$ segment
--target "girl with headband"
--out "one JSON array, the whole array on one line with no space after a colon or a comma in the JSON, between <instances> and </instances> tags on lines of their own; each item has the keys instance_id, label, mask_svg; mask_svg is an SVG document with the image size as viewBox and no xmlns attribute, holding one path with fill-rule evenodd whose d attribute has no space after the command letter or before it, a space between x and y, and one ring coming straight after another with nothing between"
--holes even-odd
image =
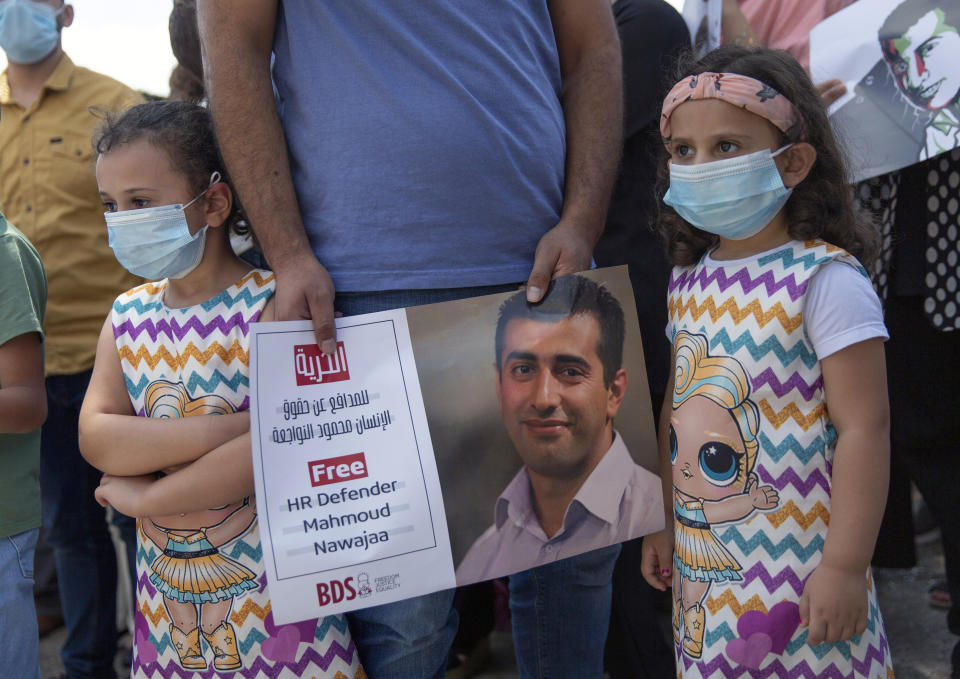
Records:
<instances>
[{"instance_id":1,"label":"girl with headband","mask_svg":"<svg viewBox=\"0 0 960 679\"><path fill-rule=\"evenodd\" d=\"M887 337L880 304L860 261L868 262L876 247L875 232L854 211L841 156L817 92L800 65L785 52L725 46L688 66L663 103L661 129L667 157L660 227L674 265L670 280L668 336L673 344L674 372L659 426L667 529L644 540L643 575L657 589L673 588L673 627L679 677L892 677L889 649L869 567L888 487L889 427L883 342Z\"/></svg>"}]
</instances>

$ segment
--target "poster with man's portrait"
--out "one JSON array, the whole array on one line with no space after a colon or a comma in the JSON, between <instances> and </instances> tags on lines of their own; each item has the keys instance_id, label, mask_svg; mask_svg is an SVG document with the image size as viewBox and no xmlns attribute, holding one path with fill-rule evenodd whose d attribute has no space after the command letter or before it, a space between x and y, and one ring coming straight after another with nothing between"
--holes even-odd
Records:
<instances>
[{"instance_id":1,"label":"poster with man's portrait","mask_svg":"<svg viewBox=\"0 0 960 679\"><path fill-rule=\"evenodd\" d=\"M538 304L527 303L526 290L337 319L337 351L322 355L308 321L257 323L251 330L251 432L257 505L274 617L283 623L375 605L507 575L661 530L664 511L652 415L634 299L626 266L558 278Z\"/></svg>"},{"instance_id":2,"label":"poster with man's portrait","mask_svg":"<svg viewBox=\"0 0 960 679\"><path fill-rule=\"evenodd\" d=\"M541 304L527 304L524 291L407 309L407 318L441 484L458 585L499 577L662 529L663 509L653 421L633 294L625 266L557 279Z\"/></svg>"},{"instance_id":3,"label":"poster with man's portrait","mask_svg":"<svg viewBox=\"0 0 960 679\"><path fill-rule=\"evenodd\" d=\"M848 155L853 180L857 181L898 169L936 156L960 145L960 6L955 0L860 0L821 23L811 33L811 73L815 83L837 77L845 82L849 93L831 107L830 119Z\"/></svg>"}]
</instances>

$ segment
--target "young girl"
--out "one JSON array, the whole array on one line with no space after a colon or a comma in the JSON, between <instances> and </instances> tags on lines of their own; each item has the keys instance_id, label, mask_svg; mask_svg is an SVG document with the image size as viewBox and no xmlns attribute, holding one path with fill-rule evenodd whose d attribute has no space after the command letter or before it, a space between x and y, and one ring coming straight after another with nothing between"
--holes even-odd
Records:
<instances>
[{"instance_id":1,"label":"young girl","mask_svg":"<svg viewBox=\"0 0 960 679\"><path fill-rule=\"evenodd\" d=\"M228 231L237 225L238 212L216 146L210 116L204 108L180 102L157 102L135 106L118 117L108 118L95 137L97 179L106 214L109 242L121 264L136 275L158 280L119 295L101 332L93 374L80 416L81 449L88 460L106 473L97 494L98 501L138 518L137 609L132 671L134 678L240 676L357 678L364 675L342 616L281 626L275 625L266 588L254 499L248 411L248 324L272 318L273 275L251 268L232 254Z\"/></svg>"},{"instance_id":2,"label":"young girl","mask_svg":"<svg viewBox=\"0 0 960 679\"><path fill-rule=\"evenodd\" d=\"M644 540L643 574L657 589L673 588L673 624L678 672L681 677L892 677L887 641L868 566L886 498L889 445L883 341L887 338L879 302L857 257L869 258L876 237L854 214L840 155L819 97L800 65L785 52L731 47L715 51L687 69L664 101L660 127L669 157L669 182L661 224L674 265L669 286L669 336L673 343L674 369L659 429L668 529Z\"/></svg>"}]
</instances>

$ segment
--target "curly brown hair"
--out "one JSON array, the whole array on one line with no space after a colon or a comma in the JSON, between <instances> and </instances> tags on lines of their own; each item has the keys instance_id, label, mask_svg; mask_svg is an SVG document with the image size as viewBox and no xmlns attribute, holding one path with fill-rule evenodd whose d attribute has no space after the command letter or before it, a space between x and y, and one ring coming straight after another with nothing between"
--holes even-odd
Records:
<instances>
[{"instance_id":1,"label":"curly brown hair","mask_svg":"<svg viewBox=\"0 0 960 679\"><path fill-rule=\"evenodd\" d=\"M223 181L229 185L233 194L232 206L226 224L234 234L245 236L250 233L250 228L244 217L242 208L228 176L219 151L210 114L207 109L196 104L182 101L160 100L136 105L116 114L102 114L103 121L93 134L92 145L98 155L108 153L111 149L144 139L166 154L173 168L184 176L191 189L198 194L206 189L213 171L219 172Z\"/></svg>"},{"instance_id":2,"label":"curly brown hair","mask_svg":"<svg viewBox=\"0 0 960 679\"><path fill-rule=\"evenodd\" d=\"M879 235L867 216L857 208L847 178L844 159L833 133L821 98L801 65L788 52L759 47L724 46L707 54L699 60L689 54L680 59L674 83L690 75L706 72L726 72L748 76L771 86L793 103L799 115L799 122L781 135L781 145L802 141L811 144L818 155L808 175L794 190L785 206L789 235L796 240L819 238L844 249L868 267L877 253ZM664 238L670 260L676 265L685 266L694 264L718 241L718 237L692 226L661 200L669 185L668 153L663 149L658 178L659 216L658 227Z\"/></svg>"}]
</instances>

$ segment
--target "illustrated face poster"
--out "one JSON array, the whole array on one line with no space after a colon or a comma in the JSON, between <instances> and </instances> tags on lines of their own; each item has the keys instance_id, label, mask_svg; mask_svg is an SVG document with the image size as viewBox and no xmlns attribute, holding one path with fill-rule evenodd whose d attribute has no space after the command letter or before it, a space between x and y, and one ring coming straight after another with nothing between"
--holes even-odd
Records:
<instances>
[{"instance_id":1,"label":"illustrated face poster","mask_svg":"<svg viewBox=\"0 0 960 679\"><path fill-rule=\"evenodd\" d=\"M528 305L523 291L338 319L338 356L318 357L308 322L254 325L251 400L254 463L265 563L275 617L283 622L381 604L446 588L499 577L643 535L663 528L663 504L653 423L633 296L625 266L558 279L542 304Z\"/></svg>"},{"instance_id":2,"label":"illustrated face poster","mask_svg":"<svg viewBox=\"0 0 960 679\"><path fill-rule=\"evenodd\" d=\"M811 33L811 73L815 82L837 77L847 84L848 94L831 107L830 119L849 157L853 180L857 181L888 172L934 157L960 144L960 4L946 0L861 0L821 23Z\"/></svg>"}]
</instances>

